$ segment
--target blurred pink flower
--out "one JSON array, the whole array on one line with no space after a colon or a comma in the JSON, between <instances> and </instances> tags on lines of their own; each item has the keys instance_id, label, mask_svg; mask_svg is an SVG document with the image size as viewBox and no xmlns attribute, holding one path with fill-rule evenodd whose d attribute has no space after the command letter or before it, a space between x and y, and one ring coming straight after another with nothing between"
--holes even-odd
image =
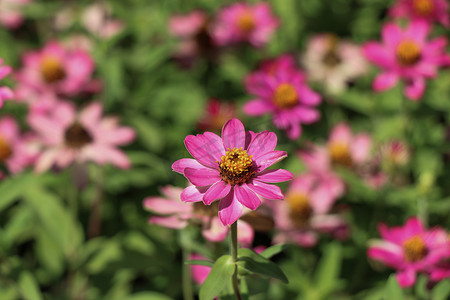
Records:
<instances>
[{"instance_id":1,"label":"blurred pink flower","mask_svg":"<svg viewBox=\"0 0 450 300\"><path fill-rule=\"evenodd\" d=\"M0 23L4 26L10 29L14 29L19 27L23 22L24 18L21 12L22 7L26 5L32 1L30 0L0 0Z\"/></svg>"},{"instance_id":2,"label":"blurred pink flower","mask_svg":"<svg viewBox=\"0 0 450 300\"><path fill-rule=\"evenodd\" d=\"M302 59L304 65L309 79L314 81L323 82L328 92L336 94L346 90L348 82L361 76L367 72L367 62L359 46L347 41L340 41L339 38L331 34L321 34L313 37L309 40L306 51Z\"/></svg>"},{"instance_id":3,"label":"blurred pink flower","mask_svg":"<svg viewBox=\"0 0 450 300\"><path fill-rule=\"evenodd\" d=\"M41 50L26 52L23 57L24 68L16 73L16 78L18 82L17 91L17 97L23 100L27 100L30 95L35 94L56 93L54 94L71 96L84 91L88 87L91 82L92 73L94 72L94 62L88 53L81 49L69 50L60 45L57 41L53 41L46 44L46 46Z\"/></svg>"},{"instance_id":4,"label":"blurred pink flower","mask_svg":"<svg viewBox=\"0 0 450 300\"><path fill-rule=\"evenodd\" d=\"M277 70L282 70L294 73L298 73L298 69L297 65L293 56L289 54L284 54L275 58L266 60L261 63L260 70L270 75L274 75L279 71Z\"/></svg>"},{"instance_id":5,"label":"blurred pink flower","mask_svg":"<svg viewBox=\"0 0 450 300\"><path fill-rule=\"evenodd\" d=\"M393 18L405 17L413 21L418 20L427 21L425 22L431 23L435 21L438 22L447 27L450 25L450 19L448 11L448 0L397 0L395 4L390 8L389 13Z\"/></svg>"},{"instance_id":6,"label":"blurred pink flower","mask_svg":"<svg viewBox=\"0 0 450 300\"><path fill-rule=\"evenodd\" d=\"M98 2L86 7L82 13L81 18L81 22L88 31L92 34L101 38L109 38L116 35L122 31L124 26L123 22L117 19L111 18L112 8L105 2L98 3Z\"/></svg>"},{"instance_id":7,"label":"blurred pink flower","mask_svg":"<svg viewBox=\"0 0 450 300\"><path fill-rule=\"evenodd\" d=\"M28 121L37 134L44 148L41 155L36 164L35 169L39 173L47 170L54 165L58 167L63 168L75 161L80 162L92 161L99 164L103 164L110 163L120 168L128 168L130 164L128 157L121 151L116 146L129 144L135 138L135 133L132 128L119 126L117 117L108 117L102 118L102 105L98 102L92 103L77 114L71 103L61 101L54 104L53 109L41 114L38 113L30 115Z\"/></svg>"},{"instance_id":8,"label":"blurred pink flower","mask_svg":"<svg viewBox=\"0 0 450 300\"><path fill-rule=\"evenodd\" d=\"M18 125L14 118L7 116L0 118L0 163L4 163L10 172L14 174L20 172L28 166L34 163L38 154L38 149L34 149L29 143L34 138L31 136L21 135Z\"/></svg>"},{"instance_id":9,"label":"blurred pink flower","mask_svg":"<svg viewBox=\"0 0 450 300\"><path fill-rule=\"evenodd\" d=\"M287 156L287 152L274 150L277 143L277 137L273 132L265 131L256 134L250 131L246 132L242 123L237 119L232 119L225 124L222 130L222 138L211 132L206 132L196 136L190 135L186 137L185 144L188 151L196 159L180 159L172 165L173 170L184 175L193 185L186 188L181 195L182 202L195 202L202 201L208 206L214 201L220 199L218 216L224 225L233 224L241 215L244 206L252 210L256 209L261 203L260 197L271 199L283 199L284 197L279 187L267 183L275 183L290 180L292 176L291 172L281 169L265 170L270 166L283 159Z\"/></svg>"},{"instance_id":10,"label":"blurred pink flower","mask_svg":"<svg viewBox=\"0 0 450 300\"><path fill-rule=\"evenodd\" d=\"M199 265L190 265L191 275L194 282L198 285L202 285L208 276L211 270L211 267ZM206 258L200 254L194 253L190 256L190 260L206 260Z\"/></svg>"},{"instance_id":11,"label":"blurred pink flower","mask_svg":"<svg viewBox=\"0 0 450 300\"><path fill-rule=\"evenodd\" d=\"M201 202L200 198L198 202L192 203L186 203L181 201L182 188L167 186L160 190L164 197L148 197L144 199L143 206L148 210L158 214L149 218L149 223L154 224L173 229L180 229L184 228L189 224L196 224L201 226L203 237L212 242L219 242L224 240L228 236L229 227L222 224L218 217L218 202L215 202L210 205L206 205ZM243 221L237 223L239 233L238 238L240 243L248 246L253 242L254 234L252 227Z\"/></svg>"},{"instance_id":12,"label":"blurred pink flower","mask_svg":"<svg viewBox=\"0 0 450 300\"><path fill-rule=\"evenodd\" d=\"M272 114L273 118L273 123L279 128L287 131L287 134L290 139L296 139L300 137L302 132L301 124L310 124L319 120L320 116L319 112L315 108L321 101L321 96L308 87L304 75L298 70L293 70L289 63L277 64L273 64L273 73L267 73L268 67L264 70L258 70L247 76L245 84L247 92L257 97L246 103L243 109L246 114L254 116L259 116L268 113Z\"/></svg>"},{"instance_id":13,"label":"blurred pink flower","mask_svg":"<svg viewBox=\"0 0 450 300\"><path fill-rule=\"evenodd\" d=\"M374 91L379 92L392 88L400 79L404 79L405 85L404 92L407 98L414 101L418 101L422 97L426 87L425 78L434 78L439 67L450 65L450 56L445 53L447 41L445 37L439 37L429 41L426 39L430 30L430 25L422 21L412 21L405 30L396 25L391 23L385 24L382 29L382 44L374 41L366 43L363 47L364 53L369 60L382 69L382 73L378 74L373 83L373 87Z\"/></svg>"},{"instance_id":14,"label":"blurred pink flower","mask_svg":"<svg viewBox=\"0 0 450 300\"><path fill-rule=\"evenodd\" d=\"M262 47L267 43L275 30L278 26L278 21L272 14L271 8L268 3L263 2L252 5L243 2L239 2L223 8L218 14L217 19L213 26L213 38L219 46L227 46L243 42L247 42L256 47Z\"/></svg>"},{"instance_id":15,"label":"blurred pink flower","mask_svg":"<svg viewBox=\"0 0 450 300\"><path fill-rule=\"evenodd\" d=\"M0 109L3 105L3 101L6 100L13 98L13 93L11 89L7 87L4 87L0 86ZM9 66L2 65L3 63L3 61L0 57L0 80L7 76L7 75L11 73L11 67Z\"/></svg>"},{"instance_id":16,"label":"blurred pink flower","mask_svg":"<svg viewBox=\"0 0 450 300\"><path fill-rule=\"evenodd\" d=\"M383 240L376 241L371 243L367 252L369 258L381 261L388 266L397 270L396 277L400 286L407 287L414 285L417 273L432 273L438 270L436 264L442 260L449 257L450 249L447 236L444 230L438 228L425 230L420 220L414 217L407 220L404 226L389 228L384 224L379 224L379 231Z\"/></svg>"},{"instance_id":17,"label":"blurred pink flower","mask_svg":"<svg viewBox=\"0 0 450 300\"><path fill-rule=\"evenodd\" d=\"M235 118L237 114L236 109L233 103L229 103L217 100L218 99L209 99L206 105L206 111L203 117L199 120L198 125L199 130L211 130L215 132L219 132L225 123L229 120Z\"/></svg>"},{"instance_id":18,"label":"blurred pink flower","mask_svg":"<svg viewBox=\"0 0 450 300\"><path fill-rule=\"evenodd\" d=\"M274 243L278 243L293 242L303 247L312 247L317 243L318 233L326 233L334 235L335 238L345 238L347 235L347 226L340 215L329 213L336 200L342 195L343 189L340 182L327 181L323 181L314 174L310 173L296 176L289 186L286 196L286 200L279 204L273 205L275 224L277 233L274 238Z\"/></svg>"}]
</instances>

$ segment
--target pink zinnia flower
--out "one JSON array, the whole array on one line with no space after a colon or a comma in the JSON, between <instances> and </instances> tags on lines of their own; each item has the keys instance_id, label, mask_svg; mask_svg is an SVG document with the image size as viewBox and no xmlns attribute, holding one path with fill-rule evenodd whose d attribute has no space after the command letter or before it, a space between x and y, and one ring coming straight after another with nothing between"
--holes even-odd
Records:
<instances>
[{"instance_id":1,"label":"pink zinnia flower","mask_svg":"<svg viewBox=\"0 0 450 300\"><path fill-rule=\"evenodd\" d=\"M301 124L310 124L316 122L321 116L315 107L321 102L321 97L307 86L304 75L299 71L293 71L291 67L286 67L275 68L274 72L270 74L263 70L256 71L248 76L245 83L247 91L251 94L256 96L256 98L246 103L243 109L248 115L257 116L269 113L272 114L274 124L279 128L287 131L288 138L295 139L300 138L302 131Z\"/></svg>"},{"instance_id":2,"label":"pink zinnia flower","mask_svg":"<svg viewBox=\"0 0 450 300\"><path fill-rule=\"evenodd\" d=\"M154 224L173 229L181 229L190 224L196 225L200 225L202 229L202 234L204 238L212 242L219 242L224 240L228 236L229 227L222 224L217 216L218 212L218 203L215 202L211 205L204 205L201 201L193 203L186 203L181 201L182 188L167 186L160 190L164 197L148 197L144 200L143 207L158 214L149 218L149 223ZM239 234L238 239L241 244L249 246L253 242L254 232L251 226L245 222L239 222L237 226Z\"/></svg>"},{"instance_id":3,"label":"pink zinnia flower","mask_svg":"<svg viewBox=\"0 0 450 300\"><path fill-rule=\"evenodd\" d=\"M6 100L13 98L13 93L11 89L7 87L1 87L0 85L0 109L3 105L3 101ZM12 70L10 66L2 66L3 62L3 61L0 57L0 80L7 76L7 75L11 73Z\"/></svg>"},{"instance_id":4,"label":"pink zinnia flower","mask_svg":"<svg viewBox=\"0 0 450 300\"><path fill-rule=\"evenodd\" d=\"M330 182L322 181L314 174L309 173L295 177L290 184L287 192L285 201L277 205L273 205L275 224L277 232L274 238L274 243L293 242L304 247L312 247L317 243L318 233L326 233L334 235L337 239L346 237L347 230L347 226L341 216L337 214L329 214L330 210L337 199L342 195L343 189L339 186L335 186Z\"/></svg>"},{"instance_id":5,"label":"pink zinnia flower","mask_svg":"<svg viewBox=\"0 0 450 300\"><path fill-rule=\"evenodd\" d=\"M397 0L397 2L390 8L389 13L392 17L398 18L401 17L405 17L411 20L420 20L425 21L429 23L436 21L447 27L450 25L450 19L448 11L448 0Z\"/></svg>"},{"instance_id":6,"label":"pink zinnia flower","mask_svg":"<svg viewBox=\"0 0 450 300\"><path fill-rule=\"evenodd\" d=\"M114 117L108 117L102 118L103 107L98 101L91 104L78 113L75 110L73 104L66 102L59 102L54 105L53 110L40 114L34 114L30 116L28 121L37 134L40 139L44 149L36 164L36 172L42 172L47 170L54 165L58 167L63 168L75 161L80 162L93 161L99 164L110 163L120 168L128 168L130 164L128 157L121 151L117 147L121 145L125 145L131 142L135 136L134 130L128 127L123 127L118 125L118 119Z\"/></svg>"},{"instance_id":7,"label":"pink zinnia flower","mask_svg":"<svg viewBox=\"0 0 450 300\"><path fill-rule=\"evenodd\" d=\"M244 206L254 211L261 203L260 197L271 199L283 199L284 197L279 187L269 184L292 179L292 174L284 169L266 170L270 166L287 157L287 153L283 151L275 151L277 137L273 132L265 131L256 134L250 131L246 132L242 123L237 119L232 119L225 124L222 130L222 138L210 131L196 136L190 135L185 138L185 145L188 151L196 159L180 159L172 165L173 170L184 175L193 185L186 188L181 195L181 200L185 202L195 202L202 201L208 206L214 201L220 199L218 216L224 225L233 224L241 215Z\"/></svg>"},{"instance_id":8,"label":"pink zinnia flower","mask_svg":"<svg viewBox=\"0 0 450 300\"><path fill-rule=\"evenodd\" d=\"M0 23L4 26L10 29L14 29L19 27L23 22L24 18L21 12L22 7L28 4L32 0L0 0Z\"/></svg>"},{"instance_id":9,"label":"pink zinnia flower","mask_svg":"<svg viewBox=\"0 0 450 300\"><path fill-rule=\"evenodd\" d=\"M382 35L383 43L373 42L366 43L363 48L364 53L369 60L382 69L382 71L375 79L373 83L373 89L377 92L392 88L400 79L404 79L405 85L404 92L407 98L416 101L422 97L425 90L425 78L434 78L439 67L450 65L450 56L444 53L446 47L447 41L445 37L439 37L430 41L426 40L430 29L430 25L422 21L412 21L405 30L392 23L385 24L382 29Z\"/></svg>"},{"instance_id":10,"label":"pink zinnia flower","mask_svg":"<svg viewBox=\"0 0 450 300\"><path fill-rule=\"evenodd\" d=\"M349 82L363 75L367 72L367 62L363 55L360 46L347 41L340 41L339 38L331 34L321 34L313 37L309 40L306 51L302 59L304 65L309 79L323 83L328 92L333 93L339 93L345 90Z\"/></svg>"},{"instance_id":11,"label":"pink zinnia flower","mask_svg":"<svg viewBox=\"0 0 450 300\"><path fill-rule=\"evenodd\" d=\"M367 254L369 258L381 261L388 266L397 270L396 277L400 286L405 287L410 287L415 283L417 273L433 272L436 268L436 264L444 258L448 258L450 250L445 231L437 228L435 229L425 230L420 220L414 217L408 219L404 226L389 228L384 224L379 224L379 231L383 240L372 242L368 250Z\"/></svg>"},{"instance_id":12,"label":"pink zinnia flower","mask_svg":"<svg viewBox=\"0 0 450 300\"><path fill-rule=\"evenodd\" d=\"M233 4L222 9L217 16L217 20L213 27L213 35L214 39L218 45L223 46L231 45L242 42L247 42L256 47L260 47L266 44L274 31L278 26L278 21L272 14L271 9L268 3L259 3L252 5L242 2Z\"/></svg>"},{"instance_id":13,"label":"pink zinnia flower","mask_svg":"<svg viewBox=\"0 0 450 300\"><path fill-rule=\"evenodd\" d=\"M41 50L27 52L23 57L24 68L15 75L18 81L17 93L19 98L26 98L34 92L38 94L53 93L60 95L72 96L86 90L89 86L94 68L94 62L88 53L81 49L69 50L54 41L45 44L47 45Z\"/></svg>"},{"instance_id":14,"label":"pink zinnia flower","mask_svg":"<svg viewBox=\"0 0 450 300\"><path fill-rule=\"evenodd\" d=\"M198 128L202 130L211 130L215 132L219 132L225 123L229 120L235 118L237 114L236 109L234 104L220 101L216 99L209 99L206 105L206 111L203 117L199 120L198 124Z\"/></svg>"}]
</instances>

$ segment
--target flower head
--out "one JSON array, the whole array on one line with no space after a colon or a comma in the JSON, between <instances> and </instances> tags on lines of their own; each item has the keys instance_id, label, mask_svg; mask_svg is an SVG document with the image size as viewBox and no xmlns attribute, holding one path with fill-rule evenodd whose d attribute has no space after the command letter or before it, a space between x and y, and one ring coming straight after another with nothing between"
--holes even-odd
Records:
<instances>
[{"instance_id":1,"label":"flower head","mask_svg":"<svg viewBox=\"0 0 450 300\"><path fill-rule=\"evenodd\" d=\"M436 265L443 259L449 257L450 250L449 245L445 231L438 228L425 230L420 220L414 217L408 219L404 226L389 228L384 224L379 224L379 231L383 240L373 242L368 249L367 254L369 258L381 261L388 266L397 270L396 276L399 284L403 287L410 287L415 283L417 273L432 273L439 269Z\"/></svg>"},{"instance_id":2,"label":"flower head","mask_svg":"<svg viewBox=\"0 0 450 300\"><path fill-rule=\"evenodd\" d=\"M0 3L0 23L4 26L10 29L14 29L19 27L23 22L24 18L21 12L22 8L31 2L31 0L2 0Z\"/></svg>"},{"instance_id":3,"label":"flower head","mask_svg":"<svg viewBox=\"0 0 450 300\"><path fill-rule=\"evenodd\" d=\"M59 102L54 105L53 110L40 114L37 113L30 116L28 121L37 134L40 139L44 149L39 159L36 164L36 171L42 172L48 169L54 164L58 167L63 168L75 161L80 162L93 161L99 164L111 163L121 168L128 168L130 164L128 157L116 147L121 145L125 145L131 142L135 136L134 130L128 127L123 127L118 125L118 119L114 117L108 117L102 118L103 107L98 101L91 104L78 113L75 110L71 103L63 102Z\"/></svg>"},{"instance_id":4,"label":"flower head","mask_svg":"<svg viewBox=\"0 0 450 300\"><path fill-rule=\"evenodd\" d=\"M13 98L13 93L11 89L7 87L1 87L0 85L0 108L2 107L4 99L5 100L7 100ZM0 57L0 80L2 79L10 73L11 73L11 67L2 65L3 63L3 61Z\"/></svg>"},{"instance_id":5,"label":"flower head","mask_svg":"<svg viewBox=\"0 0 450 300\"><path fill-rule=\"evenodd\" d=\"M390 8L389 13L393 17L397 18L401 17L405 17L411 20L418 20L425 21L429 23L438 22L447 27L450 26L450 22L448 10L448 1L444 0L397 0L395 4Z\"/></svg>"},{"instance_id":6,"label":"flower head","mask_svg":"<svg viewBox=\"0 0 450 300\"><path fill-rule=\"evenodd\" d=\"M217 20L213 26L213 36L216 43L220 46L225 46L243 42L247 42L256 47L260 47L266 44L274 31L278 25L278 21L272 14L269 4L265 3L260 3L253 5L243 2L233 4L222 9L217 16Z\"/></svg>"},{"instance_id":7,"label":"flower head","mask_svg":"<svg viewBox=\"0 0 450 300\"><path fill-rule=\"evenodd\" d=\"M422 97L425 90L425 78L435 78L438 68L450 65L450 56L445 53L447 41L445 37L439 37L429 41L427 39L430 28L428 24L422 21L412 21L406 29L402 29L396 25L391 23L385 24L382 29L382 35L383 43L371 42L366 43L363 48L365 57L383 70L375 79L373 83L373 89L378 92L383 91L392 87L402 78L405 83L404 93L410 100L417 101Z\"/></svg>"},{"instance_id":8,"label":"flower head","mask_svg":"<svg viewBox=\"0 0 450 300\"><path fill-rule=\"evenodd\" d=\"M250 131L246 132L242 123L236 119L231 119L222 127L222 138L211 132L207 132L196 136L190 135L186 137L185 144L188 151L196 159L180 159L172 165L173 170L184 175L193 185L186 188L181 195L181 200L185 202L195 202L202 201L209 206L213 201L220 199L218 216L224 225L233 224L241 215L244 206L254 211L261 203L260 197L271 199L283 199L284 197L279 187L269 184L292 179L292 174L284 169L267 170L267 168L286 157L286 152L274 150L278 139L275 134L266 130L256 134Z\"/></svg>"}]
</instances>

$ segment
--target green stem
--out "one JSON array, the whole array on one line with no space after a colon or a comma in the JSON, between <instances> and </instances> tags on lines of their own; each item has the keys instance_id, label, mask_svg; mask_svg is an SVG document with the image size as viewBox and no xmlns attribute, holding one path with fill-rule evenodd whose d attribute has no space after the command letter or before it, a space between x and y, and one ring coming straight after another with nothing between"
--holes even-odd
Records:
<instances>
[{"instance_id":1,"label":"green stem","mask_svg":"<svg viewBox=\"0 0 450 300\"><path fill-rule=\"evenodd\" d=\"M182 267L182 285L183 299L188 300L194 300L193 293L192 283L190 270L190 266L184 263L189 259L190 254L190 250L186 247L183 246L182 249L183 266ZM188 232L182 231L181 234L185 234Z\"/></svg>"},{"instance_id":2,"label":"green stem","mask_svg":"<svg viewBox=\"0 0 450 300\"><path fill-rule=\"evenodd\" d=\"M237 221L231 225L231 242L232 246L231 249L232 260L235 265L235 270L232 278L232 282L233 288L236 298L236 299L241 300L242 298L239 289L238 270L237 261L238 257L237 252L238 252L237 231Z\"/></svg>"},{"instance_id":3,"label":"green stem","mask_svg":"<svg viewBox=\"0 0 450 300\"><path fill-rule=\"evenodd\" d=\"M427 204L427 197L425 196L419 196L417 199L417 203L418 217L422 222L425 227L426 227L428 223Z\"/></svg>"}]
</instances>

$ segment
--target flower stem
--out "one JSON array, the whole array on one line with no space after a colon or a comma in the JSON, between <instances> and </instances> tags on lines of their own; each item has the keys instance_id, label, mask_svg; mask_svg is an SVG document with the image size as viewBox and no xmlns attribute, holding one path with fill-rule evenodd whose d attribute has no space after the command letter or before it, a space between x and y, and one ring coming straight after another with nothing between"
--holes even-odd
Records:
<instances>
[{"instance_id":1,"label":"flower stem","mask_svg":"<svg viewBox=\"0 0 450 300\"><path fill-rule=\"evenodd\" d=\"M239 289L238 273L237 258L238 247L237 236L237 221L231 225L231 250L232 260L235 265L235 270L232 278L232 282L233 288L236 298L236 299L241 300L242 298Z\"/></svg>"},{"instance_id":2,"label":"flower stem","mask_svg":"<svg viewBox=\"0 0 450 300\"><path fill-rule=\"evenodd\" d=\"M189 249L183 245L182 246L182 257L183 261L182 270L182 287L183 299L188 300L194 300L192 282L190 270L190 266L184 263L189 259L191 253L190 249ZM180 232L180 244L182 244L182 235L186 235L189 233L185 230L184 230Z\"/></svg>"},{"instance_id":3,"label":"flower stem","mask_svg":"<svg viewBox=\"0 0 450 300\"><path fill-rule=\"evenodd\" d=\"M94 201L92 205L91 213L89 221L88 234L88 238L92 238L96 237L100 235L101 227L102 208L103 204L103 171L99 166L97 176L95 182L95 187L96 193Z\"/></svg>"}]
</instances>

